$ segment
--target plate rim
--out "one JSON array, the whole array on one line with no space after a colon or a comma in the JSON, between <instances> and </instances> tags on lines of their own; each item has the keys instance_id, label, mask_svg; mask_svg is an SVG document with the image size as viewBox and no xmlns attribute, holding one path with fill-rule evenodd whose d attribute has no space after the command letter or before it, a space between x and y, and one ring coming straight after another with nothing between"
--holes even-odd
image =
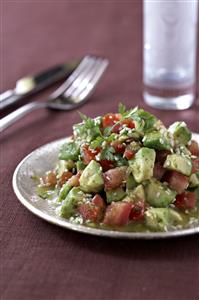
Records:
<instances>
[{"instance_id":1,"label":"plate rim","mask_svg":"<svg viewBox=\"0 0 199 300\"><path fill-rule=\"evenodd\" d=\"M177 237L191 235L199 233L199 226L180 230L164 232L123 232L111 230L107 230L96 228L92 228L84 225L76 224L69 222L69 221L56 218L56 216L51 216L46 212L44 212L37 208L23 196L18 187L17 180L20 169L27 160L33 155L37 152L42 150L42 148L49 147L50 145L59 143L60 144L70 138L69 136L64 138L58 139L43 145L30 152L28 155L23 158L17 166L13 174L12 182L12 186L15 194L20 203L24 206L31 212L38 217L54 225L57 225L63 228L69 229L74 231L92 235L97 236L125 239L157 239ZM199 140L199 134L194 132L194 136L198 136Z\"/></svg>"}]
</instances>

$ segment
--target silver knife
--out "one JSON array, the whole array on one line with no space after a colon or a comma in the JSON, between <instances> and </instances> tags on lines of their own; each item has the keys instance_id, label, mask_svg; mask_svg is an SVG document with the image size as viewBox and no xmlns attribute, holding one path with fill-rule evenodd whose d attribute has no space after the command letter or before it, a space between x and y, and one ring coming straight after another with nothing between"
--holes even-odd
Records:
<instances>
[{"instance_id":1,"label":"silver knife","mask_svg":"<svg viewBox=\"0 0 199 300\"><path fill-rule=\"evenodd\" d=\"M16 84L15 88L11 90L8 90L0 95L0 110L1 110L11 105L24 98L44 89L54 83L69 76L77 66L79 64L80 60L74 60L69 63L65 63L57 65L46 70L35 75L30 75L22 78L17 81Z\"/></svg>"}]
</instances>

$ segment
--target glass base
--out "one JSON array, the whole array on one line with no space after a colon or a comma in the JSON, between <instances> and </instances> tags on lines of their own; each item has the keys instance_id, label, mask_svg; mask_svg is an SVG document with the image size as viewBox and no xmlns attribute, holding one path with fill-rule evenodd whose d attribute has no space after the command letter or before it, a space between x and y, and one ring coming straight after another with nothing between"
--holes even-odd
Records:
<instances>
[{"instance_id":1,"label":"glass base","mask_svg":"<svg viewBox=\"0 0 199 300\"><path fill-rule=\"evenodd\" d=\"M144 92L144 95L143 93L145 103L152 107L159 109L168 110L183 110L187 109L192 106L195 96L194 94L188 94L182 95L175 97L167 97L167 98L149 94L148 92Z\"/></svg>"}]
</instances>

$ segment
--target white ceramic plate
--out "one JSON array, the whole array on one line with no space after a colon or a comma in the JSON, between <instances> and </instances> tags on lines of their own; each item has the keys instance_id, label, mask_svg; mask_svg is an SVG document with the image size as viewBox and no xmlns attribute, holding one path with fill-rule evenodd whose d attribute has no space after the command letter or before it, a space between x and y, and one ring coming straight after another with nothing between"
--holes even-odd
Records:
<instances>
[{"instance_id":1,"label":"white ceramic plate","mask_svg":"<svg viewBox=\"0 0 199 300\"><path fill-rule=\"evenodd\" d=\"M99 229L91 228L81 225L74 224L64 219L57 216L54 210L48 203L48 201L41 199L35 195L35 190L36 186L34 182L31 178L31 176L36 175L42 175L47 171L54 168L55 164L58 159L58 153L61 145L66 142L66 138L64 139L58 140L43 146L34 151L27 156L20 162L15 171L13 177L13 185L14 191L17 197L22 204L34 214L43 219L49 222L60 226L69 229L93 235L111 237L115 238L144 239L166 238L171 237L187 235L199 233L199 224L195 227L190 228L186 229L167 232L160 232L142 233L111 231ZM193 138L199 141L199 134L193 134Z\"/></svg>"}]
</instances>

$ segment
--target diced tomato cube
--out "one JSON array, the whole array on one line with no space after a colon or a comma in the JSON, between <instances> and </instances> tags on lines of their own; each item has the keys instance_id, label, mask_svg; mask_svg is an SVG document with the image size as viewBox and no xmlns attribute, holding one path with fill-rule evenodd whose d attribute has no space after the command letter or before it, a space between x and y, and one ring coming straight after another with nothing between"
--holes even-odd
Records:
<instances>
[{"instance_id":1,"label":"diced tomato cube","mask_svg":"<svg viewBox=\"0 0 199 300\"><path fill-rule=\"evenodd\" d=\"M192 140L190 144L189 146L188 144L188 148L192 155L199 156L199 144L194 140Z\"/></svg>"},{"instance_id":2,"label":"diced tomato cube","mask_svg":"<svg viewBox=\"0 0 199 300\"><path fill-rule=\"evenodd\" d=\"M88 144L84 144L83 146L82 144L83 161L86 165L87 163L88 165L91 160L95 160L96 159L96 155L100 152L100 148L93 149L89 148L89 145Z\"/></svg>"},{"instance_id":3,"label":"diced tomato cube","mask_svg":"<svg viewBox=\"0 0 199 300\"><path fill-rule=\"evenodd\" d=\"M108 171L110 169L114 168L114 162L106 159L102 160L99 161L99 162L102 167L103 171Z\"/></svg>"},{"instance_id":4,"label":"diced tomato cube","mask_svg":"<svg viewBox=\"0 0 199 300\"><path fill-rule=\"evenodd\" d=\"M57 180L55 172L51 171L50 171L48 172L47 172L45 177L43 177L43 181L44 185L51 187L55 187L56 183L57 185Z\"/></svg>"},{"instance_id":5,"label":"diced tomato cube","mask_svg":"<svg viewBox=\"0 0 199 300\"><path fill-rule=\"evenodd\" d=\"M124 155L125 158L129 160L133 158L135 154L132 150L128 149L128 146L125 150Z\"/></svg>"},{"instance_id":6,"label":"diced tomato cube","mask_svg":"<svg viewBox=\"0 0 199 300\"><path fill-rule=\"evenodd\" d=\"M183 193L188 186L189 184L189 177L186 176L176 171L168 171L165 175L164 179L167 183L168 182L169 187L174 190L179 194Z\"/></svg>"},{"instance_id":7,"label":"diced tomato cube","mask_svg":"<svg viewBox=\"0 0 199 300\"><path fill-rule=\"evenodd\" d=\"M120 142L116 140L112 142L111 141L111 146L114 148L116 153L120 153L123 154L125 149L125 144Z\"/></svg>"},{"instance_id":8,"label":"diced tomato cube","mask_svg":"<svg viewBox=\"0 0 199 300\"><path fill-rule=\"evenodd\" d=\"M59 179L58 184L60 186L61 186L65 183L66 183L67 180L68 182L69 178L71 178L73 175L73 173L69 171L64 171Z\"/></svg>"},{"instance_id":9,"label":"diced tomato cube","mask_svg":"<svg viewBox=\"0 0 199 300\"><path fill-rule=\"evenodd\" d=\"M103 216L102 212L102 208L101 208L90 203L84 203L80 205L79 204L78 211L82 217L83 217L84 221L91 220L89 221L97 222L101 220Z\"/></svg>"},{"instance_id":10,"label":"diced tomato cube","mask_svg":"<svg viewBox=\"0 0 199 300\"><path fill-rule=\"evenodd\" d=\"M115 125L114 125L112 129L112 132L118 134L120 132L121 128L121 124L119 123Z\"/></svg>"},{"instance_id":11,"label":"diced tomato cube","mask_svg":"<svg viewBox=\"0 0 199 300\"><path fill-rule=\"evenodd\" d=\"M191 192L187 191L183 193L179 195L178 194L174 203L177 208L184 209L191 209L195 207L197 201L195 193L193 192Z\"/></svg>"},{"instance_id":12,"label":"diced tomato cube","mask_svg":"<svg viewBox=\"0 0 199 300\"><path fill-rule=\"evenodd\" d=\"M102 197L98 194L96 194L93 198L91 202L92 204L103 209L105 208L105 203Z\"/></svg>"},{"instance_id":13,"label":"diced tomato cube","mask_svg":"<svg viewBox=\"0 0 199 300\"><path fill-rule=\"evenodd\" d=\"M132 208L132 204L127 202L112 202L107 208L105 214L105 216L103 222L104 224L114 226L122 226L128 223L130 213Z\"/></svg>"},{"instance_id":14,"label":"diced tomato cube","mask_svg":"<svg viewBox=\"0 0 199 300\"><path fill-rule=\"evenodd\" d=\"M132 207L129 218L131 220L142 220L144 217L145 208L145 204L144 200L138 200L137 202L132 204Z\"/></svg>"},{"instance_id":15,"label":"diced tomato cube","mask_svg":"<svg viewBox=\"0 0 199 300\"><path fill-rule=\"evenodd\" d=\"M160 180L162 178L166 171L165 169L160 162L156 162L154 166L153 175L156 179Z\"/></svg>"},{"instance_id":16,"label":"diced tomato cube","mask_svg":"<svg viewBox=\"0 0 199 300\"><path fill-rule=\"evenodd\" d=\"M169 155L171 152L168 150L158 150L160 151L156 151L156 162L160 162L160 163L164 164L164 163L166 159L168 154Z\"/></svg>"},{"instance_id":17,"label":"diced tomato cube","mask_svg":"<svg viewBox=\"0 0 199 300\"><path fill-rule=\"evenodd\" d=\"M121 119L121 115L120 114L116 114L111 113L107 114L103 117L102 122L103 128L110 127L111 127L115 124Z\"/></svg>"},{"instance_id":18,"label":"diced tomato cube","mask_svg":"<svg viewBox=\"0 0 199 300\"><path fill-rule=\"evenodd\" d=\"M195 173L199 171L199 158L193 158L192 161L192 173Z\"/></svg>"},{"instance_id":19,"label":"diced tomato cube","mask_svg":"<svg viewBox=\"0 0 199 300\"><path fill-rule=\"evenodd\" d=\"M105 190L114 189L122 185L126 178L126 171L127 167L116 167L118 168L111 169L106 172L102 175L104 175Z\"/></svg>"},{"instance_id":20,"label":"diced tomato cube","mask_svg":"<svg viewBox=\"0 0 199 300\"><path fill-rule=\"evenodd\" d=\"M70 186L75 187L79 186L80 184L79 180L82 173L80 170L76 175L73 175L70 179L69 177L68 183Z\"/></svg>"},{"instance_id":21,"label":"diced tomato cube","mask_svg":"<svg viewBox=\"0 0 199 300\"><path fill-rule=\"evenodd\" d=\"M129 118L125 119L122 121L122 124L126 125L127 127L132 129L135 128L135 124L133 120Z\"/></svg>"}]
</instances>

